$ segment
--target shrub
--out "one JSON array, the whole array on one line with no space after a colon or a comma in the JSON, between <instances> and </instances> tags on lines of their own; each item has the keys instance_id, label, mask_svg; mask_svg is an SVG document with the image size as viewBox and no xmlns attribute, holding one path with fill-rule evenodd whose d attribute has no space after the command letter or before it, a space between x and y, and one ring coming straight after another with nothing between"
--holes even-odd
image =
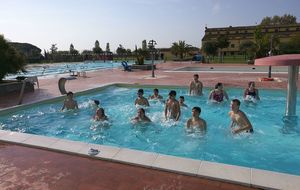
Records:
<instances>
[{"instance_id":1,"label":"shrub","mask_svg":"<svg viewBox=\"0 0 300 190\"><path fill-rule=\"evenodd\" d=\"M3 35L0 35L0 81L2 81L4 77L8 74L15 74L19 71L21 70L24 71L25 61L24 57L16 50L11 46L10 46L6 40L5 40Z\"/></svg>"}]
</instances>

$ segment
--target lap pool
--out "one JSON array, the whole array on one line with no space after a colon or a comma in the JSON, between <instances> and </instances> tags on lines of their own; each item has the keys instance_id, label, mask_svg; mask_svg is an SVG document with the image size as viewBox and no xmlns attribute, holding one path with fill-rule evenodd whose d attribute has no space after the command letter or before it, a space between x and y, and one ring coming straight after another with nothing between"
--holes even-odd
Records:
<instances>
[{"instance_id":1,"label":"lap pool","mask_svg":"<svg viewBox=\"0 0 300 190\"><path fill-rule=\"evenodd\" d=\"M247 115L254 128L254 134L248 134L232 135L229 128L230 121L228 114L230 103L216 105L207 102L207 97L210 89L205 89L203 97L189 97L186 88L172 88L177 91L177 98L181 95L185 96L186 104L190 107L181 109L182 115L180 121L176 124L169 121L165 121L163 116L164 104L154 101L150 101L150 107L145 111L153 122L148 125L134 125L129 120L136 115L136 108L134 104L138 87L124 86L110 86L101 90L75 96L80 110L60 112L63 100L40 104L34 104L24 109L19 109L9 113L0 111L0 129L47 136L91 143L130 148L150 152L154 152L195 159L249 167L300 175L300 130L297 124L286 126L281 119L285 110L286 92L279 90L260 90L261 101L257 105L241 103L241 108ZM208 129L206 134L189 133L184 130L185 123L191 115L191 108L195 106L200 106L202 110L201 117L207 121ZM109 127L103 127L103 123L96 122L92 120L95 110L92 104L93 99L100 99L100 104L105 110L106 114L109 118ZM226 89L230 99L237 98L241 99L243 90L236 88ZM165 99L171 88L166 87L157 87ZM145 87L145 97L149 96L154 88ZM297 116L300 108L298 99L297 106Z\"/></svg>"}]
</instances>

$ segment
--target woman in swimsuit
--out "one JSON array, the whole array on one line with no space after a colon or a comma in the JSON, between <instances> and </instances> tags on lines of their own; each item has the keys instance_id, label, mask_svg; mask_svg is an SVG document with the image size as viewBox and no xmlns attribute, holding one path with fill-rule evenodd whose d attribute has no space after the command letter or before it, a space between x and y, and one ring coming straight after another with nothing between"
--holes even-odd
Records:
<instances>
[{"instance_id":1,"label":"woman in swimsuit","mask_svg":"<svg viewBox=\"0 0 300 190\"><path fill-rule=\"evenodd\" d=\"M225 90L223 90L223 85L222 83L218 83L215 85L215 89L210 92L209 96L209 100L212 100L220 103L221 102L224 100L224 96L228 102L229 99L228 96Z\"/></svg>"},{"instance_id":2,"label":"woman in swimsuit","mask_svg":"<svg viewBox=\"0 0 300 190\"><path fill-rule=\"evenodd\" d=\"M107 115L106 117L105 112L103 108L98 108L96 111L96 113L94 117L94 120L97 121L103 121L108 120Z\"/></svg>"},{"instance_id":3,"label":"woman in swimsuit","mask_svg":"<svg viewBox=\"0 0 300 190\"><path fill-rule=\"evenodd\" d=\"M249 82L248 84L248 88L245 89L244 94L244 100L246 100L246 101L250 99L260 100L259 93L258 94L258 89L255 88L255 83L253 82Z\"/></svg>"}]
</instances>

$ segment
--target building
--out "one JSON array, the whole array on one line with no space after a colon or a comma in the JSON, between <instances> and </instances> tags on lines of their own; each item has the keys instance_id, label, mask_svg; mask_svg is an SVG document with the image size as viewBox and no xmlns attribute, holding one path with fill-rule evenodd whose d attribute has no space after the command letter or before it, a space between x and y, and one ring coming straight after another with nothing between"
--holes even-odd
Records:
<instances>
[{"instance_id":1,"label":"building","mask_svg":"<svg viewBox=\"0 0 300 190\"><path fill-rule=\"evenodd\" d=\"M224 35L227 36L230 43L228 48L224 48L223 51L225 56L228 55L238 55L242 54L239 49L240 45L243 41L254 41L254 33L257 26L240 26L236 27L228 26L230 27L218 28L209 28L205 27L205 34L203 38L202 39L202 44L207 41L217 40L217 39L220 35ZM280 25L262 26L261 25L263 34L267 34L274 35L278 36L280 42L286 42L292 37L298 35L300 35L300 24L295 24L291 25Z\"/></svg>"}]
</instances>

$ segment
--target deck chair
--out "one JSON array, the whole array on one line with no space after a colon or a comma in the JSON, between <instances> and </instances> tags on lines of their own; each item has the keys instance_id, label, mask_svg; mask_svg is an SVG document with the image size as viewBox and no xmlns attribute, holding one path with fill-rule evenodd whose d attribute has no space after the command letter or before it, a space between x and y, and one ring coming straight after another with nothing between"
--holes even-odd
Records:
<instances>
[{"instance_id":1,"label":"deck chair","mask_svg":"<svg viewBox=\"0 0 300 190\"><path fill-rule=\"evenodd\" d=\"M132 71L130 64L129 66L128 63L126 61L122 61L121 63L124 69L123 71Z\"/></svg>"}]
</instances>

